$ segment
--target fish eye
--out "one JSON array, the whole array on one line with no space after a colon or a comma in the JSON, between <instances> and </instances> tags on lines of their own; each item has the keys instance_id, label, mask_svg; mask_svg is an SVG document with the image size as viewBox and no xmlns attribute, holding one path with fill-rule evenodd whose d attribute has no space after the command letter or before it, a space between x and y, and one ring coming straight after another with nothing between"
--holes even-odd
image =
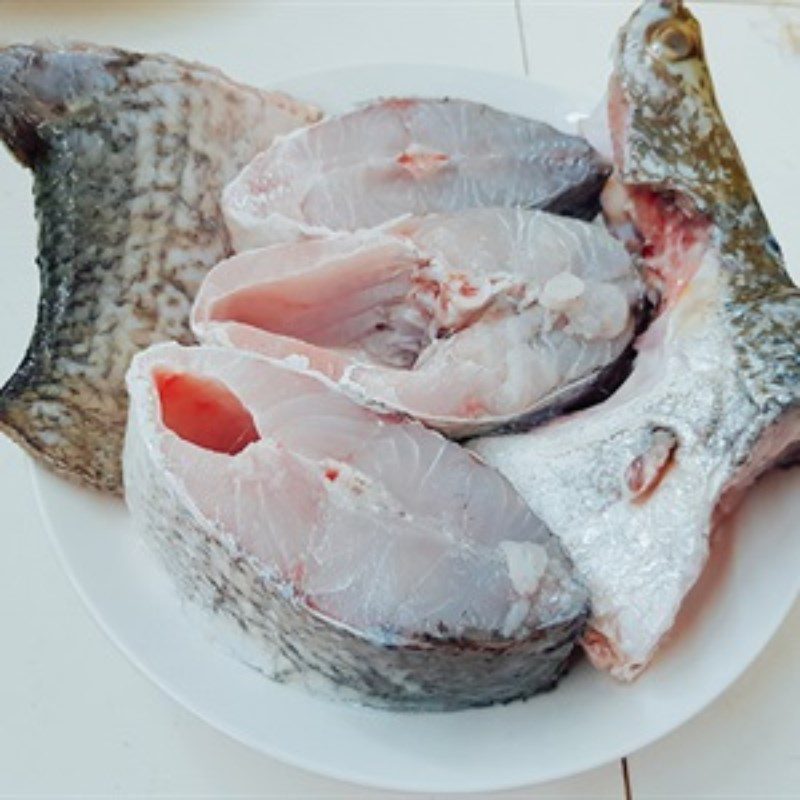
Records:
<instances>
[{"instance_id":1,"label":"fish eye","mask_svg":"<svg viewBox=\"0 0 800 800\"><path fill-rule=\"evenodd\" d=\"M672 20L655 26L648 34L648 45L650 50L655 56L672 62L684 60L696 54L697 50L697 40L692 31L686 26Z\"/></svg>"}]
</instances>

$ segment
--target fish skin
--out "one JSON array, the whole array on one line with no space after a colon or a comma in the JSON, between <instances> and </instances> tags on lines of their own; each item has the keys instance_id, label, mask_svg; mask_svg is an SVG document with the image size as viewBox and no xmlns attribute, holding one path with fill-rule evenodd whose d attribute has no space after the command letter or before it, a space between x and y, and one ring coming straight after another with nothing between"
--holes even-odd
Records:
<instances>
[{"instance_id":1,"label":"fish skin","mask_svg":"<svg viewBox=\"0 0 800 800\"><path fill-rule=\"evenodd\" d=\"M716 102L696 20L678 0L646 0L620 33L610 87L609 117L614 148L615 180L625 189L628 215L641 237L644 272L663 294L660 317L637 342L637 359L628 381L606 402L526 436L477 440L473 448L509 478L535 511L561 539L592 595L593 615L583 644L594 663L621 679L631 680L647 666L709 556L709 537L720 512L730 511L758 475L796 453L800 434L800 293L792 282ZM663 42L678 46L682 56L671 58Z\"/></svg>"},{"instance_id":2,"label":"fish skin","mask_svg":"<svg viewBox=\"0 0 800 800\"><path fill-rule=\"evenodd\" d=\"M140 536L159 555L176 587L225 649L271 678L304 686L324 695L396 710L442 711L507 702L553 688L568 666L588 614L586 597L559 545L502 478L454 444L415 423L365 411L315 379L259 357L215 348L158 344L135 356L128 374L131 400L124 455L126 499ZM212 378L234 393L251 414L260 438L234 455L207 453L164 426L164 404L154 386L154 373L163 369ZM498 548L534 543L548 558L534 595L518 583L498 552ZM386 469L396 471L385 483L387 505L376 505L372 487ZM347 551L355 533L366 544L359 559ZM332 553L345 551L339 562L350 581L343 582ZM331 435L322 445L313 432L319 424ZM420 474L410 482L403 471L417 464ZM466 473L474 476L473 492L460 482ZM449 465L459 477L436 472ZM435 490L442 485L451 486L440 499ZM520 598L524 600L521 616L513 614ZM406 523L392 523L399 508ZM389 598L375 597L376 583ZM474 591L473 578L489 596ZM348 463L357 481L349 485ZM459 491L470 497L462 509ZM215 483L203 492L206 475ZM388 449L392 459L375 458ZM295 510L285 519L280 508Z\"/></svg>"},{"instance_id":3,"label":"fish skin","mask_svg":"<svg viewBox=\"0 0 800 800\"><path fill-rule=\"evenodd\" d=\"M693 212L710 220L725 277L724 300L733 344L748 391L760 408L772 408L779 416L787 406L794 407L800 374L795 326L799 293L786 270L781 250L771 231L734 142L719 110L704 56L700 25L680 0L647 1L621 34L617 62L617 78L631 111L625 148L619 154L618 172L627 188L657 187L659 194L673 192L687 200ZM684 68L671 68L655 60L655 74L661 77L661 92L653 96L651 74L645 67L647 31L653 24L680 23L697 44L698 52ZM674 113L677 104L687 104L694 113ZM673 169L674 164L684 165L682 170ZM670 131L669 122L678 126Z\"/></svg>"},{"instance_id":4,"label":"fish skin","mask_svg":"<svg viewBox=\"0 0 800 800\"><path fill-rule=\"evenodd\" d=\"M33 171L36 213L40 228L38 263L41 286L36 327L23 361L0 392L0 429L52 469L88 486L111 492L121 492L121 451L127 407L124 374L134 352L163 338L191 342L188 318L191 301L205 272L231 249L217 200L226 182L277 134L318 119L318 111L277 93L264 92L235 83L214 69L162 55L148 55L86 44L43 44L9 46L0 50L0 136L19 162Z\"/></svg>"},{"instance_id":5,"label":"fish skin","mask_svg":"<svg viewBox=\"0 0 800 800\"><path fill-rule=\"evenodd\" d=\"M225 190L223 208L236 252L338 231L352 231L371 228L407 214L418 215L490 206L523 206L592 220L599 210L599 195L611 168L582 138L559 131L547 124L461 99L391 98L378 101L280 139L253 160Z\"/></svg>"}]
</instances>

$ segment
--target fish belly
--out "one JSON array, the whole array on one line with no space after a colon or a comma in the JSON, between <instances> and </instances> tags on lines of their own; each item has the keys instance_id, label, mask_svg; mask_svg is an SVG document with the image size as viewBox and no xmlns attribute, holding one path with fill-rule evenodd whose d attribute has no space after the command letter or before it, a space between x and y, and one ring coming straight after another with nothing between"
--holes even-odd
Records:
<instances>
[{"instance_id":1,"label":"fish belly","mask_svg":"<svg viewBox=\"0 0 800 800\"><path fill-rule=\"evenodd\" d=\"M560 539L592 596L592 615L584 643L592 662L622 679L632 679L647 666L708 559L710 534L721 502L730 510L732 499L775 461L800 434L796 404L760 404L747 382L767 383L772 366L765 360L756 372L746 375L736 354L740 347L723 294L727 278L714 252L709 252L682 298L641 337L634 371L617 393L604 403L526 435L477 439L471 447L510 479L534 511ZM790 300L796 319L800 309Z\"/></svg>"}]
</instances>

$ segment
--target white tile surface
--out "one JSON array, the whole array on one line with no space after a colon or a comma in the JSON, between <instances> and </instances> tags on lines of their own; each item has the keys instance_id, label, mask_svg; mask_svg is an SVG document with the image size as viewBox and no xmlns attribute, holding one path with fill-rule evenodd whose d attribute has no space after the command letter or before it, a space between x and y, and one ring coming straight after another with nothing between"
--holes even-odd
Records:
<instances>
[{"instance_id":1,"label":"white tile surface","mask_svg":"<svg viewBox=\"0 0 800 800\"><path fill-rule=\"evenodd\" d=\"M0 630L4 631L0 672L0 796L297 797L393 797L313 776L249 751L198 721L150 685L116 650L93 623L55 559L38 516L25 459L9 441L0 438L0 499L4 548L0 566ZM0 42L46 37L83 38L150 50L163 50L215 64L242 80L263 84L291 74L351 64L387 61L468 65L520 75L522 62L515 10L511 0L492 2L310 2L290 3L197 1L193 2L0 2ZM31 203L24 208L9 207L8 181L30 182L24 171L4 169L0 193L0 233L5 267L0 270L0 381L10 374L23 352L34 322L37 287L33 259L35 232ZM618 797L622 791L618 764L576 778L498 797ZM241 45L235 50L214 43L233 39Z\"/></svg>"},{"instance_id":2,"label":"white tile surface","mask_svg":"<svg viewBox=\"0 0 800 800\"><path fill-rule=\"evenodd\" d=\"M385 0L370 2L327 0L271 2L267 0L101 0L30 2L3 2L0 40L29 39L41 36L76 38L111 43L126 47L164 51L219 66L233 77L262 86L284 76L348 65L381 62L472 65L491 70L520 72L522 63L513 0L487 0L476 2Z\"/></svg>"}]
</instances>

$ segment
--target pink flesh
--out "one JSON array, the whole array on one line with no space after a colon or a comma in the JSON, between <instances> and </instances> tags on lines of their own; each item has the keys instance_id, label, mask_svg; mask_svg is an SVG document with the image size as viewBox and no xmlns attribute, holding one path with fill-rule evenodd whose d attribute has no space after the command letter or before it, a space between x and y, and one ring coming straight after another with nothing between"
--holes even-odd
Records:
<instances>
[{"instance_id":1,"label":"pink flesh","mask_svg":"<svg viewBox=\"0 0 800 800\"><path fill-rule=\"evenodd\" d=\"M432 150L410 148L401 153L396 159L397 163L409 172L415 180L421 180L438 172L448 163L449 159L447 154Z\"/></svg>"},{"instance_id":2,"label":"pink flesh","mask_svg":"<svg viewBox=\"0 0 800 800\"><path fill-rule=\"evenodd\" d=\"M684 288L696 274L710 237L710 221L697 213L692 217L670 202L656 187L636 186L621 186L627 196L633 224L642 240L641 253L646 265L646 277L661 293L663 309L674 304ZM626 160L625 143L628 139L630 109L618 81L611 79L608 98L608 117L615 164L619 167Z\"/></svg>"},{"instance_id":3,"label":"pink flesh","mask_svg":"<svg viewBox=\"0 0 800 800\"><path fill-rule=\"evenodd\" d=\"M489 337L482 343L479 336L473 346L471 336L449 352L440 351L423 371L401 370L356 362L333 350L227 320L223 325L227 344L275 359L300 358L302 365L335 381L342 381L346 376L349 384L361 387L367 396L381 404L401 410L416 409L420 416L431 415L451 416L458 419L478 419L493 412L481 398L489 394L503 378L502 365L483 366L481 359L471 358L469 350L492 344ZM461 391L460 386L473 387L467 394ZM459 350L464 351L464 357L459 358Z\"/></svg>"},{"instance_id":4,"label":"pink flesh","mask_svg":"<svg viewBox=\"0 0 800 800\"><path fill-rule=\"evenodd\" d=\"M209 309L210 318L232 320L281 335L296 337L310 343L331 347L346 346L366 333L375 323L376 309L385 304L400 302L408 292L410 270L414 264L410 253L402 253L402 249L386 246L372 251L366 256L329 261L320 269L276 279L263 267L257 271L265 278L263 282L246 286L216 300Z\"/></svg>"},{"instance_id":5,"label":"pink flesh","mask_svg":"<svg viewBox=\"0 0 800 800\"><path fill-rule=\"evenodd\" d=\"M347 367L351 365L350 359L333 350L307 343L295 338L272 334L255 327L230 321L223 324L227 344L233 347L260 354L271 358L282 359L297 357L308 361L304 365L310 370L321 374L335 381L339 381L343 376Z\"/></svg>"},{"instance_id":6,"label":"pink flesh","mask_svg":"<svg viewBox=\"0 0 800 800\"><path fill-rule=\"evenodd\" d=\"M260 438L250 413L236 396L218 380L159 369L154 371L153 376L158 393L162 421L165 427L186 441L214 452L235 455Z\"/></svg>"},{"instance_id":7,"label":"pink flesh","mask_svg":"<svg viewBox=\"0 0 800 800\"><path fill-rule=\"evenodd\" d=\"M128 470L169 481L198 524L230 536L243 552L258 559L269 573L291 581L299 598L322 614L363 630L436 633L441 622L457 632L476 626L502 630L519 597L532 599L529 613L512 624L511 631L528 622L549 624L574 609L571 579L553 539L503 478L462 448L415 423L371 412L346 399L340 391L305 375L255 357L216 348L184 348L165 343L137 357L129 373L132 412L131 445L127 450ZM535 587L519 589L514 583L502 545L504 541L536 543L548 569ZM208 431L210 415L217 423L213 437ZM242 430L251 445L241 449Z\"/></svg>"}]
</instances>

